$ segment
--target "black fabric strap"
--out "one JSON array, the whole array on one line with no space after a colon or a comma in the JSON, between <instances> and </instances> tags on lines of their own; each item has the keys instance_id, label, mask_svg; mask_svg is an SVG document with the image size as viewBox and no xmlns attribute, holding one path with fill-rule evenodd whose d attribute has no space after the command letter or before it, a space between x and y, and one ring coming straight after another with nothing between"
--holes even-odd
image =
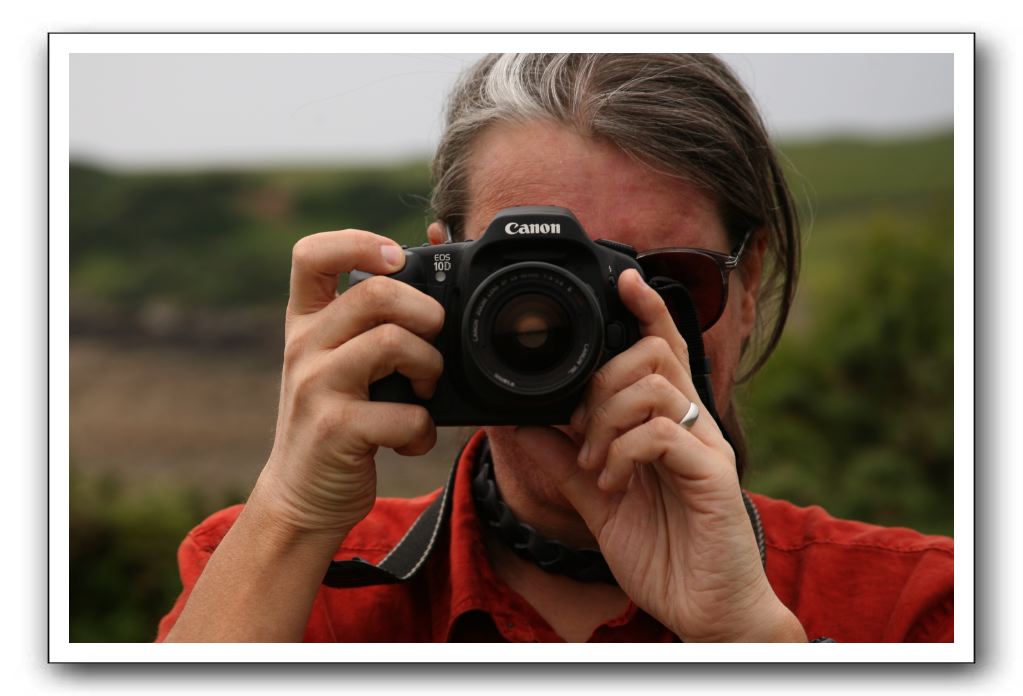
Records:
<instances>
[{"instance_id":1,"label":"black fabric strap","mask_svg":"<svg viewBox=\"0 0 1023 696\"><path fill-rule=\"evenodd\" d=\"M331 561L322 584L336 588L346 588L399 583L407 581L415 575L425 563L434 547L448 518L458 464L462 456L460 452L450 473L446 484L440 495L422 512L399 542L377 566L359 557L342 561Z\"/></svg>"},{"instance_id":2,"label":"black fabric strap","mask_svg":"<svg viewBox=\"0 0 1023 696\"><path fill-rule=\"evenodd\" d=\"M741 491L741 496L753 529L759 553L763 567L766 569L766 549L764 532L762 522L757 507L745 491Z\"/></svg>"},{"instance_id":3,"label":"black fabric strap","mask_svg":"<svg viewBox=\"0 0 1023 696\"><path fill-rule=\"evenodd\" d=\"M680 334L685 339L689 356L690 370L694 386L705 408L717 423L728 444L733 445L732 439L717 413L710 376L711 372L710 359L706 356L698 317L693 300L687 288L676 280L654 275L647 283L662 297Z\"/></svg>"}]
</instances>

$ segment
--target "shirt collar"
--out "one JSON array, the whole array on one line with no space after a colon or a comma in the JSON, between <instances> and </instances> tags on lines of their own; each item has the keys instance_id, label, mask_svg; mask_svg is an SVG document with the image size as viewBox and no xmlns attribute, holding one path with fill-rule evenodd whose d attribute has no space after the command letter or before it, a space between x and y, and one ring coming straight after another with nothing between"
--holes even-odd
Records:
<instances>
[{"instance_id":1,"label":"shirt collar","mask_svg":"<svg viewBox=\"0 0 1023 696\"><path fill-rule=\"evenodd\" d=\"M491 566L487 555L481 526L477 516L472 491L472 478L486 441L485 432L481 429L475 433L463 449L458 461L453 493L450 526L449 574L450 602L444 621L441 639L449 640L453 628L460 617L472 611L482 611L490 615L499 631L506 635L507 628L521 622L514 619L514 614L536 612L498 577Z\"/></svg>"},{"instance_id":2,"label":"shirt collar","mask_svg":"<svg viewBox=\"0 0 1023 696\"><path fill-rule=\"evenodd\" d=\"M476 511L472 490L472 479L486 441L485 431L481 429L474 434L463 449L457 463L452 500L450 527L449 563L446 569L446 583L450 591L446 610L436 607L434 626L435 639L446 641L452 638L452 630L462 616L474 611L482 611L489 615L498 631L509 641L556 641L560 639L550 626L529 603L497 576L488 559L482 530ZM639 611L631 601L626 611L620 616L606 623L607 627L618 627L632 622Z\"/></svg>"}]
</instances>

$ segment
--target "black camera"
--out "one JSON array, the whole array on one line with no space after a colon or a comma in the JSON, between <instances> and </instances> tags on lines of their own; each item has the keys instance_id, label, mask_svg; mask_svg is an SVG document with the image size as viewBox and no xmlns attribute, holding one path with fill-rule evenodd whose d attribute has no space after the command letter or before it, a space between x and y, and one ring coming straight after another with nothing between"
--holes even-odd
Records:
<instances>
[{"instance_id":1,"label":"black camera","mask_svg":"<svg viewBox=\"0 0 1023 696\"><path fill-rule=\"evenodd\" d=\"M434 343L445 359L444 372L431 399L424 401L415 396L407 379L396 373L370 385L371 400L423 404L438 425L567 424L591 375L606 362L635 343L640 337L637 321L621 303L616 286L618 275L629 267L641 272L632 246L607 240L590 240L570 210L551 206L526 206L500 210L479 240L405 249L406 267L389 277L405 282L437 300L445 309L445 323ZM355 271L349 277L349 288L371 275Z\"/></svg>"}]
</instances>

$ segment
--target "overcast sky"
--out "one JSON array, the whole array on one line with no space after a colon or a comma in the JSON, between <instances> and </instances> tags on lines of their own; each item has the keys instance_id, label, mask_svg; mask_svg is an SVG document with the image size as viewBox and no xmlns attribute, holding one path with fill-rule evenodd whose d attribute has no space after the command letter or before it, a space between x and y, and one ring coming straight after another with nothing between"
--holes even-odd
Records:
<instances>
[{"instance_id":1,"label":"overcast sky","mask_svg":"<svg viewBox=\"0 0 1023 696\"><path fill-rule=\"evenodd\" d=\"M236 166L394 160L430 156L440 130L443 99L461 69L479 56L472 54L74 54L70 66L70 145L72 158L124 168ZM771 130L781 138L812 138L830 135L900 135L952 127L953 108L952 55L940 54L732 54L724 56L754 95Z\"/></svg>"}]
</instances>

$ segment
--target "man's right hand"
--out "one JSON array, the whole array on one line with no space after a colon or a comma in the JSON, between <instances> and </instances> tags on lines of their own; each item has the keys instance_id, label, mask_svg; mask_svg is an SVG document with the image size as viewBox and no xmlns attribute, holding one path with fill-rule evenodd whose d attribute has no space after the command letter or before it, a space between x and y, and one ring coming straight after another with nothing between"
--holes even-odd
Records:
<instances>
[{"instance_id":1,"label":"man's right hand","mask_svg":"<svg viewBox=\"0 0 1023 696\"><path fill-rule=\"evenodd\" d=\"M429 342L442 328L444 312L440 304L405 283L384 277L367 279L339 297L336 291L339 274L356 269L379 275L396 272L404 266L404 253L393 241L365 231L347 230L314 234L299 241L294 248L281 395L273 450L244 509L210 557L167 637L166 641L301 641L313 601L334 551L350 529L370 511L375 499L376 474L373 458L380 445L411 455L425 453L435 443L436 429L427 411L418 405L369 402L369 384L397 370L409 378L417 395L430 397L442 370L442 356Z\"/></svg>"},{"instance_id":2,"label":"man's right hand","mask_svg":"<svg viewBox=\"0 0 1023 696\"><path fill-rule=\"evenodd\" d=\"M430 342L441 330L445 314L440 303L403 282L384 277L369 278L339 296L336 291L339 275L356 269L381 276L399 271L405 264L404 253L395 242L363 230L342 230L311 235L300 240L293 249L289 305L287 309L283 373L274 447L247 505L258 506L262 518L290 537L310 535L341 540L372 508L376 494L375 452L382 445L406 455L424 454L436 441L435 425L421 405L369 402L369 384L397 370L410 379L415 393L425 399L432 395L443 367L442 356Z\"/></svg>"}]
</instances>

